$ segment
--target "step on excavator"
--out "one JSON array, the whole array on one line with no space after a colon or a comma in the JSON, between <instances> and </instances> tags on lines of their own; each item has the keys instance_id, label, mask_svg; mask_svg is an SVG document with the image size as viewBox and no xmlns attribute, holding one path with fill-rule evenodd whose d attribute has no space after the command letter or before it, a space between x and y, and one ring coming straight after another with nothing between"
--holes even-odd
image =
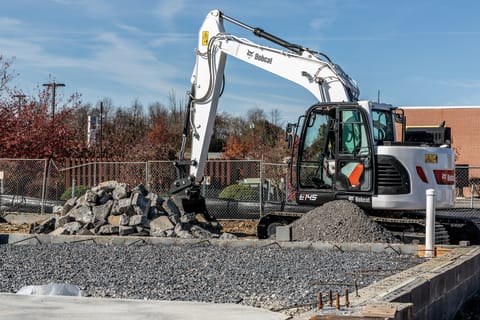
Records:
<instances>
[{"instance_id":1,"label":"step on excavator","mask_svg":"<svg viewBox=\"0 0 480 320\"><path fill-rule=\"evenodd\" d=\"M433 188L436 192L435 204L438 211L446 210L444 215L437 215L437 232L443 243L454 243L463 240L480 243L479 218L447 214L455 202L455 173L454 154L451 148L443 145L405 142L406 118L402 109L389 104L359 100L360 91L355 81L325 54L284 40L259 28L251 27L217 10L208 13L199 31L195 65L192 75L179 158L174 164L177 176L169 192L180 198L184 211L208 213L200 188L219 101L224 85L224 73L227 57L230 56L302 86L312 94L316 101L296 122L286 126L287 138L292 151L291 174L296 186L296 210L271 212L260 219L258 226L258 238L272 237L276 226L289 223L301 217L306 211L330 201L347 200L356 204L367 212L373 220L381 224L404 239L418 237L424 232L426 197L426 190ZM272 47L260 45L225 31L225 21L241 27L272 43ZM187 140L191 133L191 159L184 158Z\"/></svg>"}]
</instances>

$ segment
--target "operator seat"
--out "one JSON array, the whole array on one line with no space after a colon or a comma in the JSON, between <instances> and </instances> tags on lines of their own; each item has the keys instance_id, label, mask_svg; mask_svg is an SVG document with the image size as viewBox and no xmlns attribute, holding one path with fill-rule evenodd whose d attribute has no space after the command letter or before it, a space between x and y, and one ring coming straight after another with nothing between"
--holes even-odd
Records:
<instances>
[{"instance_id":1,"label":"operator seat","mask_svg":"<svg viewBox=\"0 0 480 320\"><path fill-rule=\"evenodd\" d=\"M350 162L341 168L341 170L335 175L336 181L336 188L340 190L355 190L360 189L362 176L364 171L364 167L362 163L356 162Z\"/></svg>"}]
</instances>

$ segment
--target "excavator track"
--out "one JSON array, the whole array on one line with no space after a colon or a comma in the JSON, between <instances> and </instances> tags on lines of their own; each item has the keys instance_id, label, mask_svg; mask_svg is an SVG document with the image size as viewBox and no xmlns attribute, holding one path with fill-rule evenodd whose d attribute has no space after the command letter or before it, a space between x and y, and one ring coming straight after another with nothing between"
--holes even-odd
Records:
<instances>
[{"instance_id":1,"label":"excavator track","mask_svg":"<svg viewBox=\"0 0 480 320\"><path fill-rule=\"evenodd\" d=\"M468 213L451 210L443 210L438 212L435 219L435 243L440 244L457 244L461 241L468 241L472 244L480 244L480 211L474 210L468 212ZM370 216L373 220L392 232L404 242L410 242L417 239L420 243L424 242L425 234L425 214L422 212L411 212L401 218L377 216L373 215Z\"/></svg>"},{"instance_id":2,"label":"excavator track","mask_svg":"<svg viewBox=\"0 0 480 320\"><path fill-rule=\"evenodd\" d=\"M424 243L425 237L425 219L415 218L394 218L374 216L370 216L370 218L390 231L404 243L410 243L416 241L420 243ZM450 244L450 236L445 226L440 223L435 223L435 244Z\"/></svg>"},{"instance_id":3,"label":"excavator track","mask_svg":"<svg viewBox=\"0 0 480 320\"><path fill-rule=\"evenodd\" d=\"M480 244L480 210L473 209L463 210L454 209L450 210L439 210L436 215L435 234L435 244L457 244L461 241L468 241L474 245ZM403 242L408 243L415 242L424 243L425 239L425 212L409 212L394 216L390 216L385 212L370 212L369 215L372 220L381 225L391 232ZM299 218L313 208L309 207L297 206L297 212L287 211L276 211L268 214L260 219L257 230L257 236L262 239L269 238L274 234L276 226L288 224Z\"/></svg>"}]
</instances>

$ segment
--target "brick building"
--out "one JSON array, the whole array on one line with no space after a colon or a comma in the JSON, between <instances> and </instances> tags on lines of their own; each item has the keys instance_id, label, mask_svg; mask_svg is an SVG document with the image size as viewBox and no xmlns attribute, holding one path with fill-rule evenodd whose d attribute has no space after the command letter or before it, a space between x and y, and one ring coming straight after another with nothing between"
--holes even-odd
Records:
<instances>
[{"instance_id":1,"label":"brick building","mask_svg":"<svg viewBox=\"0 0 480 320\"><path fill-rule=\"evenodd\" d=\"M457 165L462 164L466 164L472 167L476 166L480 167L480 106L442 106L420 107L402 107L405 111L407 119L407 126L439 126L444 120L446 126L451 127L452 143L452 147L455 151L456 158L455 161Z\"/></svg>"}]
</instances>

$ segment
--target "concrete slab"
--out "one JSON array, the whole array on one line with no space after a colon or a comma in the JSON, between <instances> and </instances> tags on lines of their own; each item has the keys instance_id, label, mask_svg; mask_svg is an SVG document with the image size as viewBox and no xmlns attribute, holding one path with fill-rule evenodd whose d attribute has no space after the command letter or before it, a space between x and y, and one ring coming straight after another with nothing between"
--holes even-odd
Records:
<instances>
[{"instance_id":1,"label":"concrete slab","mask_svg":"<svg viewBox=\"0 0 480 320\"><path fill-rule=\"evenodd\" d=\"M17 320L61 320L65 319L74 320L104 320L108 319L123 320L147 319L164 320L208 320L214 319L231 320L257 319L262 320L280 320L289 319L287 315L256 308L234 304L217 304L193 302L143 300L100 298L55 296L23 295L0 293L0 314L2 319Z\"/></svg>"}]
</instances>

